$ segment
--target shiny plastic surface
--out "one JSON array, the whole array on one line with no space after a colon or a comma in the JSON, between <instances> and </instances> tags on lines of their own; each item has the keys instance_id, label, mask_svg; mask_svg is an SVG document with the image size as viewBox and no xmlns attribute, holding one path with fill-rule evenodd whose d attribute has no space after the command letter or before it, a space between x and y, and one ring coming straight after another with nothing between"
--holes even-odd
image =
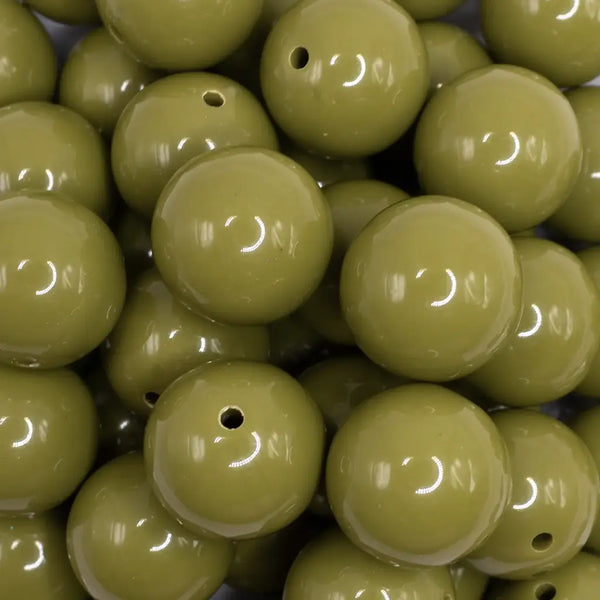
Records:
<instances>
[{"instance_id":1,"label":"shiny plastic surface","mask_svg":"<svg viewBox=\"0 0 600 600\"><path fill-rule=\"evenodd\" d=\"M199 367L175 381L162 395L150 417L146 432L144 455L154 492L171 513L193 531L238 539L252 538L271 533L294 521L307 507L316 488L321 468L324 440L324 426L319 410L300 385L286 373L270 365L252 362L231 362Z\"/></svg>"},{"instance_id":2,"label":"shiny plastic surface","mask_svg":"<svg viewBox=\"0 0 600 600\"><path fill-rule=\"evenodd\" d=\"M480 600L482 599L489 580L488 576L467 565L464 561L451 565L449 568L455 591L455 600Z\"/></svg>"},{"instance_id":3,"label":"shiny plastic surface","mask_svg":"<svg viewBox=\"0 0 600 600\"><path fill-rule=\"evenodd\" d=\"M318 186L305 170L284 155L265 149L233 148L216 153L209 153L192 160L171 179L161 195L152 221L152 244L157 268L170 289L193 310L219 321L247 325L269 323L292 313L316 288L327 266L331 253L333 234L329 208Z\"/></svg>"},{"instance_id":4,"label":"shiny plastic surface","mask_svg":"<svg viewBox=\"0 0 600 600\"><path fill-rule=\"evenodd\" d=\"M415 19L420 20L439 18L451 12L461 5L466 0L394 0L401 6L407 10Z\"/></svg>"},{"instance_id":5,"label":"shiny plastic surface","mask_svg":"<svg viewBox=\"0 0 600 600\"><path fill-rule=\"evenodd\" d=\"M386 391L362 403L355 409L335 436L328 455L326 473L328 498L335 517L345 534L361 548L387 563L411 563L431 566L448 564L468 554L494 530L507 504L511 489L507 449L490 418L479 408L461 396L443 387L429 384L411 384Z\"/></svg>"},{"instance_id":6,"label":"shiny plastic surface","mask_svg":"<svg viewBox=\"0 0 600 600\"><path fill-rule=\"evenodd\" d=\"M68 24L82 24L95 23L99 21L95 0L24 0L24 3L52 20Z\"/></svg>"},{"instance_id":7,"label":"shiny plastic surface","mask_svg":"<svg viewBox=\"0 0 600 600\"><path fill-rule=\"evenodd\" d=\"M496 219L511 233L537 225L548 217L566 201L576 182L582 159L582 144L575 114L563 94L546 79L528 70L506 65L494 65L472 71L444 86L432 98L421 115L416 132L414 150L415 165L421 184L427 193L453 196L477 205Z\"/></svg>"},{"instance_id":8,"label":"shiny plastic surface","mask_svg":"<svg viewBox=\"0 0 600 600\"><path fill-rule=\"evenodd\" d=\"M233 552L232 544L226 540L202 539L185 529L168 514L153 495L147 480L141 453L132 453L114 460L101 468L90 477L78 493L69 515L67 534L68 551L75 572L90 594L97 600L113 600L117 598L129 600L206 600L221 584L231 563Z\"/></svg>"},{"instance_id":9,"label":"shiny plastic surface","mask_svg":"<svg viewBox=\"0 0 600 600\"><path fill-rule=\"evenodd\" d=\"M57 367L69 364L89 353L104 339L117 321L125 299L125 274L122 257L117 242L104 222L80 204L53 194L22 193L0 198L0 362L27 367Z\"/></svg>"},{"instance_id":10,"label":"shiny plastic surface","mask_svg":"<svg viewBox=\"0 0 600 600\"><path fill-rule=\"evenodd\" d=\"M396 373L415 379L442 381L460 377L478 368L496 352L515 326L521 310L521 271L513 244L504 230L484 212L465 202L445 197L424 196L398 203L379 214L367 225L352 244L344 259L340 287L342 310L359 347L375 362Z\"/></svg>"}]
</instances>

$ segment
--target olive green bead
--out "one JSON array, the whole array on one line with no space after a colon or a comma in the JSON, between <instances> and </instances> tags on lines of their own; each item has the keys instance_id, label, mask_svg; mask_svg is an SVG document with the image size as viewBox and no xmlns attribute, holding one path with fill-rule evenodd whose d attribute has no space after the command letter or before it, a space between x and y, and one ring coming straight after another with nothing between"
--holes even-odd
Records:
<instances>
[{"instance_id":1,"label":"olive green bead","mask_svg":"<svg viewBox=\"0 0 600 600\"><path fill-rule=\"evenodd\" d=\"M323 156L343 158L363 157L382 150L394 142L409 128L425 100L428 81L426 52L415 22L402 8L392 2L376 0L305 0L295 5L276 22L265 44L261 60L261 86L266 105L277 124L297 144Z\"/></svg>"},{"instance_id":2,"label":"olive green bead","mask_svg":"<svg viewBox=\"0 0 600 600\"><path fill-rule=\"evenodd\" d=\"M600 437L598 434L600 431L600 407L594 407L578 414L569 424L572 429L582 440L589 450L598 470L600 471ZM600 553L600 500L598 506L598 511L595 522L588 539L587 538L586 547L597 553Z\"/></svg>"},{"instance_id":3,"label":"olive green bead","mask_svg":"<svg viewBox=\"0 0 600 600\"><path fill-rule=\"evenodd\" d=\"M103 466L88 479L78 493L69 514L67 533L67 543L70 560L77 576L90 594L97 600L163 600L167 598L175 600L208 600L224 580L232 560L233 550L231 543L225 540L203 539L188 531L167 513L153 495L147 479L141 453L132 453L118 458Z\"/></svg>"},{"instance_id":4,"label":"olive green bead","mask_svg":"<svg viewBox=\"0 0 600 600\"><path fill-rule=\"evenodd\" d=\"M600 351L597 351L591 361L586 374L582 381L578 384L576 391L584 395L596 398L600 398ZM578 252L577 256L582 263L586 271L591 278L598 293L600 293L600 246L594 246Z\"/></svg>"},{"instance_id":5,"label":"olive green bead","mask_svg":"<svg viewBox=\"0 0 600 600\"><path fill-rule=\"evenodd\" d=\"M71 25L95 23L99 21L99 17L94 0L24 0L25 3L38 12L55 21Z\"/></svg>"},{"instance_id":6,"label":"olive green bead","mask_svg":"<svg viewBox=\"0 0 600 600\"><path fill-rule=\"evenodd\" d=\"M0 515L40 512L56 507L70 496L83 480L93 463L96 453L98 422L93 401L86 387L76 374L66 369L37 371L0 366L0 498Z\"/></svg>"},{"instance_id":7,"label":"olive green bead","mask_svg":"<svg viewBox=\"0 0 600 600\"><path fill-rule=\"evenodd\" d=\"M113 36L135 56L150 67L175 71L198 70L213 66L230 54L247 38L260 15L263 0L237 0L234 4L217 0L130 0L124 3L120 0L96 0L97 7L103 22Z\"/></svg>"},{"instance_id":8,"label":"olive green bead","mask_svg":"<svg viewBox=\"0 0 600 600\"><path fill-rule=\"evenodd\" d=\"M492 357L511 333L519 317L521 306L521 272L514 246L505 231L488 215L474 206L455 199L437 196L424 196L397 203L377 215L362 231L349 248L342 267L340 293L343 312L358 345L370 359L393 372L414 379L444 381L464 376L476 369Z\"/></svg>"},{"instance_id":9,"label":"olive green bead","mask_svg":"<svg viewBox=\"0 0 600 600\"><path fill-rule=\"evenodd\" d=\"M508 65L494 65L470 71L438 90L424 109L417 126L414 145L414 163L423 189L430 194L442 194L456 197L479 206L497 220L511 233L538 225L557 210L567 199L576 183L582 160L582 143L575 113L564 95L546 79L528 70Z\"/></svg>"},{"instance_id":10,"label":"olive green bead","mask_svg":"<svg viewBox=\"0 0 600 600\"><path fill-rule=\"evenodd\" d=\"M430 80L429 87L430 93L451 82L461 75L477 68L489 66L492 62L487 53L476 39L459 27L448 23L436 22L419 23L419 31L426 48L429 65Z\"/></svg>"},{"instance_id":11,"label":"olive green bead","mask_svg":"<svg viewBox=\"0 0 600 600\"><path fill-rule=\"evenodd\" d=\"M191 309L218 321L248 325L269 323L290 314L303 303L318 286L330 259L333 237L330 210L320 189L305 170L284 155L265 149L231 148L220 152L209 153L192 160L172 178L159 199L152 222L152 244L156 265L169 288Z\"/></svg>"},{"instance_id":12,"label":"olive green bead","mask_svg":"<svg viewBox=\"0 0 600 600\"><path fill-rule=\"evenodd\" d=\"M112 187L108 153L100 134L82 117L68 108L43 102L21 102L0 109L0 194L13 193L20 191L47 191L65 193L106 220L112 211Z\"/></svg>"},{"instance_id":13,"label":"olive green bead","mask_svg":"<svg viewBox=\"0 0 600 600\"><path fill-rule=\"evenodd\" d=\"M59 87L59 100L61 104L74 110L80 114L105 135L111 136L119 116L131 98L148 84L159 77L159 73L147 67L129 55L122 46L115 41L105 28L102 27L91 32L72 49L62 70Z\"/></svg>"},{"instance_id":14,"label":"olive green bead","mask_svg":"<svg viewBox=\"0 0 600 600\"><path fill-rule=\"evenodd\" d=\"M541 3L518 0L481 0L481 24L486 43L497 62L509 63L526 67L543 75L559 86L565 87L582 84L600 75L600 12L597 0L547 0Z\"/></svg>"},{"instance_id":15,"label":"olive green bead","mask_svg":"<svg viewBox=\"0 0 600 600\"><path fill-rule=\"evenodd\" d=\"M276 134L265 111L253 95L233 80L211 73L181 73L164 78L149 85L134 97L122 113L116 126L112 143L111 154L114 177L120 192L128 207L151 219L159 195L173 174L193 157L217 149L235 146L265 147L276 150L278 146Z\"/></svg>"},{"instance_id":16,"label":"olive green bead","mask_svg":"<svg viewBox=\"0 0 600 600\"><path fill-rule=\"evenodd\" d=\"M345 534L360 548L389 564L409 563L430 566L446 565L467 555L492 533L507 505L511 490L507 449L493 423L483 410L459 395L443 387L430 384L410 384L385 391L361 403L353 411L333 439L326 465L327 495L335 517Z\"/></svg>"},{"instance_id":17,"label":"olive green bead","mask_svg":"<svg viewBox=\"0 0 600 600\"><path fill-rule=\"evenodd\" d=\"M557 568L569 560L582 548L589 536L596 514L598 498L598 474L590 453L580 438L565 425L553 418L536 411L514 409L494 412L492 418L509 451L513 489L509 504L493 532L468 558L469 563L477 569L492 576L508 579L526 579L546 571Z\"/></svg>"},{"instance_id":18,"label":"olive green bead","mask_svg":"<svg viewBox=\"0 0 600 600\"><path fill-rule=\"evenodd\" d=\"M144 272L129 289L129 295L120 319L108 337L104 350L103 360L108 378L115 391L127 407L140 415L149 415L159 396L170 383L191 369L207 362L218 359L243 359L266 361L269 355L269 340L266 328L259 326L235 326L218 323L193 313L177 301L169 291L155 269Z\"/></svg>"},{"instance_id":19,"label":"olive green bead","mask_svg":"<svg viewBox=\"0 0 600 600\"><path fill-rule=\"evenodd\" d=\"M453 11L466 1L464 0L395 0L397 3L408 11L414 19L419 20L432 19L444 16Z\"/></svg>"},{"instance_id":20,"label":"olive green bead","mask_svg":"<svg viewBox=\"0 0 600 600\"><path fill-rule=\"evenodd\" d=\"M86 355L99 345L116 323L124 303L126 282L123 261L117 242L105 223L92 212L72 200L52 194L22 193L0 198L0 362L17 366L50 368L65 366Z\"/></svg>"},{"instance_id":21,"label":"olive green bead","mask_svg":"<svg viewBox=\"0 0 600 600\"><path fill-rule=\"evenodd\" d=\"M145 218L131 210L127 209L123 209L117 217L113 226L115 235L123 254L127 271L129 277L136 277L142 272L153 267L153 256L151 242L150 226Z\"/></svg>"},{"instance_id":22,"label":"olive green bead","mask_svg":"<svg viewBox=\"0 0 600 600\"><path fill-rule=\"evenodd\" d=\"M146 431L144 455L154 492L172 515L192 531L235 539L247 539L273 533L294 521L307 507L317 486L323 454L324 426L319 410L298 382L274 366L253 362L234 361L213 364L195 369L178 379L163 393L150 417Z\"/></svg>"},{"instance_id":23,"label":"olive green bead","mask_svg":"<svg viewBox=\"0 0 600 600\"><path fill-rule=\"evenodd\" d=\"M261 595L280 593L283 589L286 577L293 562L300 551L321 528L317 522L305 514L286 527L271 534L253 539L234 541L234 557L227 578L227 583L235 588Z\"/></svg>"},{"instance_id":24,"label":"olive green bead","mask_svg":"<svg viewBox=\"0 0 600 600\"><path fill-rule=\"evenodd\" d=\"M57 63L55 51L48 35L41 24L29 10L13 0L1 0L0 5L0 55L2 59L2 68L0 72L0 107L16 102L31 100L50 100L53 96L57 73Z\"/></svg>"},{"instance_id":25,"label":"olive green bead","mask_svg":"<svg viewBox=\"0 0 600 600\"><path fill-rule=\"evenodd\" d=\"M455 600L452 581L447 567L413 568L386 565L358 549L337 530L330 530L314 540L304 548L292 566L285 585L283 600L332 600L356 598L374 599L385 598L396 599L413 598L437 600Z\"/></svg>"},{"instance_id":26,"label":"olive green bead","mask_svg":"<svg viewBox=\"0 0 600 600\"><path fill-rule=\"evenodd\" d=\"M493 400L509 406L534 406L555 400L569 393L583 380L597 352L600 339L600 302L597 291L580 260L566 248L548 240L532 238L518 238L513 242L519 254L523 273L523 312L516 330L510 334L506 344L490 360L471 376L471 381Z\"/></svg>"},{"instance_id":27,"label":"olive green bead","mask_svg":"<svg viewBox=\"0 0 600 600\"><path fill-rule=\"evenodd\" d=\"M592 600L598 597L600 589L600 558L587 553L581 552L565 565L552 571L541 574L533 578L523 581L499 582L492 588L488 600Z\"/></svg>"},{"instance_id":28,"label":"olive green bead","mask_svg":"<svg viewBox=\"0 0 600 600\"><path fill-rule=\"evenodd\" d=\"M463 562L453 564L449 568L453 582L455 591L455 600L481 600L488 584L489 578L486 574L480 572Z\"/></svg>"},{"instance_id":29,"label":"olive green bead","mask_svg":"<svg viewBox=\"0 0 600 600\"><path fill-rule=\"evenodd\" d=\"M65 541L65 524L57 511L49 511L36 516L0 517L0 597L4 600L86 600L88 596L78 582L69 563Z\"/></svg>"},{"instance_id":30,"label":"olive green bead","mask_svg":"<svg viewBox=\"0 0 600 600\"><path fill-rule=\"evenodd\" d=\"M549 220L549 225L572 239L594 242L600 242L600 207L598 201L600 190L600 89L595 87L586 87L567 92L566 96L574 110L580 129L583 147L583 162L580 174L572 191L567 200Z\"/></svg>"}]
</instances>

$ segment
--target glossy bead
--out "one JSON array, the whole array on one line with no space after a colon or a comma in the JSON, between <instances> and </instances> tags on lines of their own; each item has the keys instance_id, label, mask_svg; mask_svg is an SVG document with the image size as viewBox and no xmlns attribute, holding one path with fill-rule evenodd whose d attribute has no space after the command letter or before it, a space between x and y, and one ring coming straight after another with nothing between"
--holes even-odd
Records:
<instances>
[{"instance_id":1,"label":"glossy bead","mask_svg":"<svg viewBox=\"0 0 600 600\"><path fill-rule=\"evenodd\" d=\"M193 313L177 301L169 291L154 268L142 274L130 288L126 305L116 326L110 334L105 345L103 359L108 377L115 391L127 407L141 415L149 415L160 395L169 384L192 368L215 359L243 359L267 361L269 353L269 340L266 328L258 326L249 327L220 324Z\"/></svg>"},{"instance_id":2,"label":"glossy bead","mask_svg":"<svg viewBox=\"0 0 600 600\"><path fill-rule=\"evenodd\" d=\"M352 598L428 598L439 600L454 600L453 586L447 567L411 568L386 565L358 549L336 529L327 532L314 540L304 548L294 563L287 578L282 600L344 600Z\"/></svg>"},{"instance_id":3,"label":"glossy bead","mask_svg":"<svg viewBox=\"0 0 600 600\"><path fill-rule=\"evenodd\" d=\"M146 219L140 215L128 209L125 209L117 216L116 221L113 225L115 235L123 254L126 268L129 277L133 278L137 276L142 272L153 267L154 264L151 243L150 227Z\"/></svg>"},{"instance_id":4,"label":"glossy bead","mask_svg":"<svg viewBox=\"0 0 600 600\"><path fill-rule=\"evenodd\" d=\"M481 600L488 584L489 578L486 574L480 572L463 562L452 564L449 568L455 591L455 600Z\"/></svg>"},{"instance_id":5,"label":"glossy bead","mask_svg":"<svg viewBox=\"0 0 600 600\"><path fill-rule=\"evenodd\" d=\"M493 356L513 329L519 316L521 299L521 274L516 253L510 239L503 229L485 213L472 205L451 198L425 196L398 203L379 214L362 231L347 251L342 270L340 292L342 309L358 345L370 359L391 371L410 378L434 381L444 381L463 376L476 369Z\"/></svg>"},{"instance_id":6,"label":"glossy bead","mask_svg":"<svg viewBox=\"0 0 600 600\"><path fill-rule=\"evenodd\" d=\"M278 20L266 41L261 61L261 86L266 103L274 119L287 135L300 145L325 156L345 158L366 156L382 150L398 139L409 127L424 102L427 89L428 73L425 49L414 22L406 12L394 3L377 0L306 0L293 7Z\"/></svg>"},{"instance_id":7,"label":"glossy bead","mask_svg":"<svg viewBox=\"0 0 600 600\"><path fill-rule=\"evenodd\" d=\"M227 581L232 587L259 595L281 593L289 570L294 560L300 551L321 528L315 520L311 520L306 514L301 517L286 527L271 534L253 539L234 541L234 558L228 573Z\"/></svg>"},{"instance_id":8,"label":"glossy bead","mask_svg":"<svg viewBox=\"0 0 600 600\"><path fill-rule=\"evenodd\" d=\"M74 47L63 67L60 80L59 99L61 104L74 110L83 116L101 132L110 137L121 113L131 98L149 83L158 78L159 73L150 69L129 55L122 46L115 41L104 27L91 32Z\"/></svg>"},{"instance_id":9,"label":"glossy bead","mask_svg":"<svg viewBox=\"0 0 600 600\"><path fill-rule=\"evenodd\" d=\"M99 19L96 5L94 0L25 0L25 3L38 12L52 20L71 25L96 23Z\"/></svg>"},{"instance_id":10,"label":"glossy bead","mask_svg":"<svg viewBox=\"0 0 600 600\"><path fill-rule=\"evenodd\" d=\"M589 367L585 376L576 389L578 393L595 398L600 396L600 351L597 351L590 363ZM582 263L586 271L592 280L598 293L600 293L600 246L593 246L581 251L576 254Z\"/></svg>"},{"instance_id":11,"label":"glossy bead","mask_svg":"<svg viewBox=\"0 0 600 600\"><path fill-rule=\"evenodd\" d=\"M105 223L93 213L72 200L52 194L24 193L0 198L0 321L0 362L17 366L50 368L65 366L91 352L108 334L118 319L125 299L125 272L118 244Z\"/></svg>"},{"instance_id":12,"label":"glossy bead","mask_svg":"<svg viewBox=\"0 0 600 600\"><path fill-rule=\"evenodd\" d=\"M31 371L4 366L0 366L0 497L0 515L39 512L53 508L68 498L83 480L94 460L96 452L98 422L93 401L83 382L73 372L66 370Z\"/></svg>"},{"instance_id":13,"label":"glossy bead","mask_svg":"<svg viewBox=\"0 0 600 600\"><path fill-rule=\"evenodd\" d=\"M210 73L181 73L164 78L146 87L128 105L119 119L114 134L111 153L114 177L122 197L130 207L151 219L159 195L172 175L189 160L198 155L212 150L235 146L253 146L277 149L277 138L269 119L257 99L244 88L232 80Z\"/></svg>"},{"instance_id":14,"label":"glossy bead","mask_svg":"<svg viewBox=\"0 0 600 600\"><path fill-rule=\"evenodd\" d=\"M151 67L175 71L195 70L204 69L216 64L240 46L248 36L259 17L263 0L236 0L235 4L218 0L131 0L125 3L118 0L97 0L97 8L104 23L114 37L128 48L133 55Z\"/></svg>"},{"instance_id":15,"label":"glossy bead","mask_svg":"<svg viewBox=\"0 0 600 600\"><path fill-rule=\"evenodd\" d=\"M141 454L132 453L116 459L103 466L90 477L78 493L69 515L67 531L67 543L70 559L76 574L89 593L97 600L125 599L130 600L208 600L225 578L233 556L232 544L225 540L203 539L186 530L167 513L153 495L147 479Z\"/></svg>"},{"instance_id":16,"label":"glossy bead","mask_svg":"<svg viewBox=\"0 0 600 600\"><path fill-rule=\"evenodd\" d=\"M583 147L583 164L575 186L564 205L548 220L551 226L570 238L593 242L600 242L600 207L597 202L600 192L600 88L592 87L586 87L567 92L566 96L574 110L580 129Z\"/></svg>"},{"instance_id":17,"label":"glossy bead","mask_svg":"<svg viewBox=\"0 0 600 600\"><path fill-rule=\"evenodd\" d=\"M146 432L144 455L155 494L172 514L192 531L236 539L246 539L269 534L291 523L306 509L317 486L323 453L324 425L318 409L300 385L293 378L271 365L242 361L200 367L179 378L163 393L150 417Z\"/></svg>"},{"instance_id":18,"label":"glossy bead","mask_svg":"<svg viewBox=\"0 0 600 600\"><path fill-rule=\"evenodd\" d=\"M408 563L432 566L448 564L468 554L493 531L507 504L511 488L507 450L493 423L484 411L461 396L442 387L430 384L411 384L385 391L362 403L351 413L334 438L328 455L326 473L328 498L335 517L345 534L361 548L387 563Z\"/></svg>"},{"instance_id":19,"label":"glossy bead","mask_svg":"<svg viewBox=\"0 0 600 600\"><path fill-rule=\"evenodd\" d=\"M219 321L247 325L269 323L290 314L308 298L318 285L330 258L333 238L330 211L318 186L306 171L285 156L267 149L234 148L216 153L210 153L192 160L172 178L159 199L152 222L152 244L157 268L171 290L193 310Z\"/></svg>"},{"instance_id":20,"label":"glossy bead","mask_svg":"<svg viewBox=\"0 0 600 600\"><path fill-rule=\"evenodd\" d=\"M561 0L548 0L542 3L517 0L481 0L481 23L486 43L497 62L510 63L531 69L550 79L558 86L572 86L582 84L600 75L600 5L597 0L581 0L565 2Z\"/></svg>"},{"instance_id":21,"label":"glossy bead","mask_svg":"<svg viewBox=\"0 0 600 600\"><path fill-rule=\"evenodd\" d=\"M581 412L568 424L585 444L590 452L598 470L600 471L600 437L598 433L600 430L600 407L595 407ZM586 542L586 547L597 553L600 553L600 500L598 506L598 512L591 532Z\"/></svg>"},{"instance_id":22,"label":"glossy bead","mask_svg":"<svg viewBox=\"0 0 600 600\"><path fill-rule=\"evenodd\" d=\"M95 403L99 421L98 442L98 462L102 464L119 456L132 451L141 451L143 446L143 439L146 420L142 417L134 413L121 401L112 388L102 368L96 365L91 372L85 375L85 381L93 397Z\"/></svg>"},{"instance_id":23,"label":"glossy bead","mask_svg":"<svg viewBox=\"0 0 600 600\"><path fill-rule=\"evenodd\" d=\"M441 17L453 11L466 1L464 0L395 0L397 3L408 11L414 19L419 20L432 19Z\"/></svg>"},{"instance_id":24,"label":"glossy bead","mask_svg":"<svg viewBox=\"0 0 600 600\"><path fill-rule=\"evenodd\" d=\"M23 102L0 108L0 194L12 193L20 191L48 191L64 193L105 219L110 215L112 200L110 167L106 148L100 135L84 118L68 108L41 102Z\"/></svg>"},{"instance_id":25,"label":"glossy bead","mask_svg":"<svg viewBox=\"0 0 600 600\"><path fill-rule=\"evenodd\" d=\"M597 290L581 263L573 253L558 244L547 240L531 238L518 238L513 241L520 257L523 274L523 312L516 330L510 334L505 346L487 363L471 376L471 380L491 399L509 406L533 406L556 400L572 391L584 378L597 351L600 338L600 303Z\"/></svg>"},{"instance_id":26,"label":"glossy bead","mask_svg":"<svg viewBox=\"0 0 600 600\"><path fill-rule=\"evenodd\" d=\"M77 581L69 562L65 541L65 526L59 513L51 511L36 516L4 517L0 519L0 597L4 600L21 600L25 599L46 600L85 600L88 596Z\"/></svg>"},{"instance_id":27,"label":"glossy bead","mask_svg":"<svg viewBox=\"0 0 600 600\"><path fill-rule=\"evenodd\" d=\"M475 38L459 27L448 23L436 22L419 23L418 29L426 48L429 65L430 80L429 89L431 93L448 83L452 82L461 75L477 68L489 66L492 62L487 53Z\"/></svg>"},{"instance_id":28,"label":"glossy bead","mask_svg":"<svg viewBox=\"0 0 600 600\"><path fill-rule=\"evenodd\" d=\"M1 0L0 5L0 56L2 56L2 68L0 72L0 107L16 102L28 100L50 100L54 92L57 73L56 55L49 37L41 24L28 9L11 0Z\"/></svg>"},{"instance_id":29,"label":"glossy bead","mask_svg":"<svg viewBox=\"0 0 600 600\"><path fill-rule=\"evenodd\" d=\"M529 228L545 220L565 202L577 180L582 158L582 144L575 114L565 97L546 79L528 70L506 65L494 65L469 72L439 90L424 109L416 131L414 147L414 161L421 185L427 193L453 196L477 205L496 219L511 233Z\"/></svg>"},{"instance_id":30,"label":"glossy bead","mask_svg":"<svg viewBox=\"0 0 600 600\"><path fill-rule=\"evenodd\" d=\"M489 600L549 600L592 599L597 597L600 589L600 558L587 553L581 552L565 565L552 571L538 575L534 578L523 581L499 582L495 588L490 592Z\"/></svg>"},{"instance_id":31,"label":"glossy bead","mask_svg":"<svg viewBox=\"0 0 600 600\"><path fill-rule=\"evenodd\" d=\"M471 554L468 560L477 569L492 576L509 579L525 579L558 567L570 560L581 548L589 536L596 513L598 494L598 474L590 453L581 440L566 426L553 418L536 411L516 409L495 412L492 418L509 450L513 489L509 505L490 537Z\"/></svg>"},{"instance_id":32,"label":"glossy bead","mask_svg":"<svg viewBox=\"0 0 600 600\"><path fill-rule=\"evenodd\" d=\"M354 345L354 338L343 316L339 302L339 290L340 272L343 258L349 246L368 222L380 212L395 203L407 199L408 195L397 187L380 181L366 179L340 182L331 185L323 190L331 210L334 232L334 246L333 255L328 268L318 288L298 312L306 322L316 331L331 342L346 345Z\"/></svg>"}]
</instances>

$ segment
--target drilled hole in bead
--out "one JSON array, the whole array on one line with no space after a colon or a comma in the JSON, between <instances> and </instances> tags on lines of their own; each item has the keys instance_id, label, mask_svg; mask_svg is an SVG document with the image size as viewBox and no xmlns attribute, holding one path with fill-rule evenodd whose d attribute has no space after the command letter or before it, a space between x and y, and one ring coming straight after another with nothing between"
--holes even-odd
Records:
<instances>
[{"instance_id":1,"label":"drilled hole in bead","mask_svg":"<svg viewBox=\"0 0 600 600\"><path fill-rule=\"evenodd\" d=\"M242 412L239 408L235 407L229 407L221 412L220 417L220 421L221 425L227 429L232 430L237 429L243 424L244 420L244 416Z\"/></svg>"},{"instance_id":2,"label":"drilled hole in bead","mask_svg":"<svg viewBox=\"0 0 600 600\"><path fill-rule=\"evenodd\" d=\"M308 64L309 58L309 53L307 49L303 47L297 47L291 52L290 57L290 65L295 69L302 69Z\"/></svg>"},{"instance_id":3,"label":"drilled hole in bead","mask_svg":"<svg viewBox=\"0 0 600 600\"><path fill-rule=\"evenodd\" d=\"M548 550L552 546L553 542L553 536L549 533L544 532L539 534L534 537L531 543L532 548L536 551L541 552Z\"/></svg>"},{"instance_id":4,"label":"drilled hole in bead","mask_svg":"<svg viewBox=\"0 0 600 600\"><path fill-rule=\"evenodd\" d=\"M216 91L206 91L203 95L203 99L205 103L209 106L214 107L220 107L224 105L225 99L221 93Z\"/></svg>"},{"instance_id":5,"label":"drilled hole in bead","mask_svg":"<svg viewBox=\"0 0 600 600\"><path fill-rule=\"evenodd\" d=\"M545 583L538 586L535 591L535 596L536 600L554 600L556 596L557 592L556 587L549 583Z\"/></svg>"},{"instance_id":6,"label":"drilled hole in bead","mask_svg":"<svg viewBox=\"0 0 600 600\"><path fill-rule=\"evenodd\" d=\"M161 395L155 392L147 392L144 396L145 403L150 407L153 408L158 400L160 396Z\"/></svg>"}]
</instances>

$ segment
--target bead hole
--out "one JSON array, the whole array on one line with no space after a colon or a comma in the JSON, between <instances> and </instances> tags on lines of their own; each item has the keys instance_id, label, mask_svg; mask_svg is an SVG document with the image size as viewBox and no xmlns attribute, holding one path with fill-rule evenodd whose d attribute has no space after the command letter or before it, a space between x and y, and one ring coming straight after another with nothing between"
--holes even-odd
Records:
<instances>
[{"instance_id":1,"label":"bead hole","mask_svg":"<svg viewBox=\"0 0 600 600\"><path fill-rule=\"evenodd\" d=\"M290 57L290 65L295 69L302 69L308 64L309 58L309 53L307 49L303 47L297 47L291 52Z\"/></svg>"},{"instance_id":2,"label":"bead hole","mask_svg":"<svg viewBox=\"0 0 600 600\"><path fill-rule=\"evenodd\" d=\"M541 552L548 550L552 546L553 542L553 536L549 533L544 532L539 534L534 537L531 543L532 548L536 551Z\"/></svg>"},{"instance_id":3,"label":"bead hole","mask_svg":"<svg viewBox=\"0 0 600 600\"><path fill-rule=\"evenodd\" d=\"M535 591L535 596L536 600L554 600L556 596L557 592L556 587L549 583L545 583L538 586Z\"/></svg>"},{"instance_id":4,"label":"bead hole","mask_svg":"<svg viewBox=\"0 0 600 600\"><path fill-rule=\"evenodd\" d=\"M205 103L209 106L214 107L220 107L224 105L225 99L221 93L216 91L206 91L203 95L203 99Z\"/></svg>"},{"instance_id":5,"label":"bead hole","mask_svg":"<svg viewBox=\"0 0 600 600\"><path fill-rule=\"evenodd\" d=\"M158 400L160 396L161 395L155 392L147 392L144 396L145 403L151 408L153 408Z\"/></svg>"},{"instance_id":6,"label":"bead hole","mask_svg":"<svg viewBox=\"0 0 600 600\"><path fill-rule=\"evenodd\" d=\"M235 407L229 407L221 412L220 417L220 422L223 427L230 430L234 430L238 428L242 425L244 420L244 416L242 412L239 408Z\"/></svg>"}]
</instances>

